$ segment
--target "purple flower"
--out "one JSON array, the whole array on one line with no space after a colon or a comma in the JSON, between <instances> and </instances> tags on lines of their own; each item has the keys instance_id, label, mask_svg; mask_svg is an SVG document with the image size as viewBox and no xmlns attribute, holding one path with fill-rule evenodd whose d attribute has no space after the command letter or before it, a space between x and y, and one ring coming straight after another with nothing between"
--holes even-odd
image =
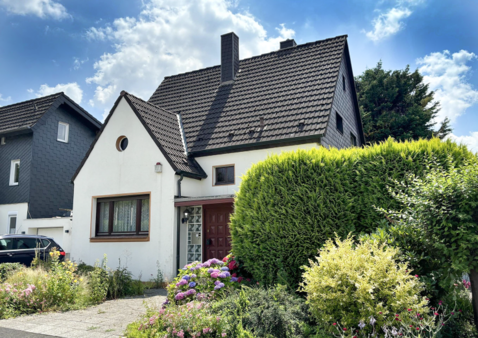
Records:
<instances>
[{"instance_id":1,"label":"purple flower","mask_svg":"<svg viewBox=\"0 0 478 338\"><path fill-rule=\"evenodd\" d=\"M196 274L192 274L191 277L192 278L197 278L197 275Z\"/></svg>"},{"instance_id":2,"label":"purple flower","mask_svg":"<svg viewBox=\"0 0 478 338\"><path fill-rule=\"evenodd\" d=\"M189 285L190 288L194 288L196 285L196 283L194 282L190 282Z\"/></svg>"},{"instance_id":3,"label":"purple flower","mask_svg":"<svg viewBox=\"0 0 478 338\"><path fill-rule=\"evenodd\" d=\"M222 267L221 270L224 271L229 271L229 268L227 267Z\"/></svg>"},{"instance_id":4,"label":"purple flower","mask_svg":"<svg viewBox=\"0 0 478 338\"><path fill-rule=\"evenodd\" d=\"M206 271L210 274L215 271L213 270L215 269L210 268Z\"/></svg>"},{"instance_id":5,"label":"purple flower","mask_svg":"<svg viewBox=\"0 0 478 338\"><path fill-rule=\"evenodd\" d=\"M216 286L221 283L219 280L217 280L214 282L214 286L215 284Z\"/></svg>"},{"instance_id":6,"label":"purple flower","mask_svg":"<svg viewBox=\"0 0 478 338\"><path fill-rule=\"evenodd\" d=\"M237 282L238 278L236 277L232 277L231 280L233 282Z\"/></svg>"},{"instance_id":7,"label":"purple flower","mask_svg":"<svg viewBox=\"0 0 478 338\"><path fill-rule=\"evenodd\" d=\"M216 290L218 290L224 287L225 286L224 283L220 283L213 288Z\"/></svg>"},{"instance_id":8,"label":"purple flower","mask_svg":"<svg viewBox=\"0 0 478 338\"><path fill-rule=\"evenodd\" d=\"M184 279L181 279L176 285L177 287L182 286L188 284L188 281Z\"/></svg>"},{"instance_id":9,"label":"purple flower","mask_svg":"<svg viewBox=\"0 0 478 338\"><path fill-rule=\"evenodd\" d=\"M213 274L212 272L210 276L213 278L218 278L219 274L217 272L213 272Z\"/></svg>"},{"instance_id":10,"label":"purple flower","mask_svg":"<svg viewBox=\"0 0 478 338\"><path fill-rule=\"evenodd\" d=\"M185 294L183 293L178 293L175 297L176 300L182 300L185 296Z\"/></svg>"},{"instance_id":11,"label":"purple flower","mask_svg":"<svg viewBox=\"0 0 478 338\"><path fill-rule=\"evenodd\" d=\"M188 275L186 275L181 278L188 281L190 278L190 276Z\"/></svg>"},{"instance_id":12,"label":"purple flower","mask_svg":"<svg viewBox=\"0 0 478 338\"><path fill-rule=\"evenodd\" d=\"M220 278L225 278L230 277L230 273L227 271L221 273L217 276Z\"/></svg>"},{"instance_id":13,"label":"purple flower","mask_svg":"<svg viewBox=\"0 0 478 338\"><path fill-rule=\"evenodd\" d=\"M187 296L190 296L196 294L196 290L194 289L189 289L189 290L185 292L186 297Z\"/></svg>"}]
</instances>

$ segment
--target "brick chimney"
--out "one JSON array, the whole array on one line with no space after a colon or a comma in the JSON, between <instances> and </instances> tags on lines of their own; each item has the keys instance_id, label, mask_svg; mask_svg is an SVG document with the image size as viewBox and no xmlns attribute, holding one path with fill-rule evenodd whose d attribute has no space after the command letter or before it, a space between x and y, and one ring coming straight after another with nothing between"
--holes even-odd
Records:
<instances>
[{"instance_id":1,"label":"brick chimney","mask_svg":"<svg viewBox=\"0 0 478 338\"><path fill-rule=\"evenodd\" d=\"M235 79L237 71L239 70L239 39L237 35L233 32L221 35L221 83L231 81Z\"/></svg>"}]
</instances>

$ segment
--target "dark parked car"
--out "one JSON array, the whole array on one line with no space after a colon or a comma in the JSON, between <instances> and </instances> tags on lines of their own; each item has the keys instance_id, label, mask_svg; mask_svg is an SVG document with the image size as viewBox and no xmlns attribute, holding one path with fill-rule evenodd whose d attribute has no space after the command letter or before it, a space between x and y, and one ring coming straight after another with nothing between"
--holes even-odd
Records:
<instances>
[{"instance_id":1,"label":"dark parked car","mask_svg":"<svg viewBox=\"0 0 478 338\"><path fill-rule=\"evenodd\" d=\"M65 252L52 238L39 235L20 235L13 234L7 235L0 236L0 263L19 263L30 266L36 254L42 259L46 259L49 255L49 252L54 248L60 252L60 260L64 260L65 256Z\"/></svg>"}]
</instances>

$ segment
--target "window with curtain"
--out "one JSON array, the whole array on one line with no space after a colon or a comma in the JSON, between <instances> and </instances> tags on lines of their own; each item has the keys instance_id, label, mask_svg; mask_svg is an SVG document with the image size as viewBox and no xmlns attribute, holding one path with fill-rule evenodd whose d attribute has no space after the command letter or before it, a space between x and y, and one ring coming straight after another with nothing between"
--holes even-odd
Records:
<instances>
[{"instance_id":1,"label":"window with curtain","mask_svg":"<svg viewBox=\"0 0 478 338\"><path fill-rule=\"evenodd\" d=\"M97 199L96 228L96 236L119 236L123 235L130 236L144 236L148 235L149 231L150 200L148 195L142 195L138 196L129 196Z\"/></svg>"}]
</instances>

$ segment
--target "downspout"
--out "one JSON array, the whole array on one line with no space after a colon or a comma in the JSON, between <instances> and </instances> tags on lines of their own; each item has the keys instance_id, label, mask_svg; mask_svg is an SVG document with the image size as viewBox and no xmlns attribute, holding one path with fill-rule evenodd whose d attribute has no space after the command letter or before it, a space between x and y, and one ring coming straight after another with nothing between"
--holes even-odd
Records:
<instances>
[{"instance_id":1,"label":"downspout","mask_svg":"<svg viewBox=\"0 0 478 338\"><path fill-rule=\"evenodd\" d=\"M180 208L178 205L177 210L177 251L176 255L177 263L177 269L179 272L180 264ZM177 182L177 197L181 197L181 181L182 181L184 177L182 173L181 173L180 177Z\"/></svg>"}]
</instances>

